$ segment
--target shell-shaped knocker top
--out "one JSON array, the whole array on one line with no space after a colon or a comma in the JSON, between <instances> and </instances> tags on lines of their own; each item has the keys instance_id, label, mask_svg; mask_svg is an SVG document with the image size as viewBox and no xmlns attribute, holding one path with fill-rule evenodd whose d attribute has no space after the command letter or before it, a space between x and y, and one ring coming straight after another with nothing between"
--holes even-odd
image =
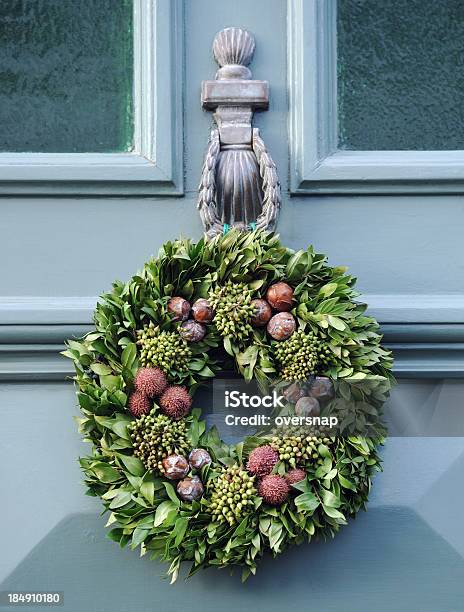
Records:
<instances>
[{"instance_id":1,"label":"shell-shaped knocker top","mask_svg":"<svg viewBox=\"0 0 464 612\"><path fill-rule=\"evenodd\" d=\"M220 67L214 81L205 81L202 85L202 104L205 109L214 110L215 125L211 133L208 147L205 157L199 190L198 207L207 237L212 237L232 227L243 229L274 229L281 204L280 186L275 165L257 129L252 128L253 111L267 108L269 99L268 82L251 79L251 72L247 66L252 60L255 48L255 40L251 33L241 28L229 27L217 33L213 45L213 53Z\"/></svg>"}]
</instances>

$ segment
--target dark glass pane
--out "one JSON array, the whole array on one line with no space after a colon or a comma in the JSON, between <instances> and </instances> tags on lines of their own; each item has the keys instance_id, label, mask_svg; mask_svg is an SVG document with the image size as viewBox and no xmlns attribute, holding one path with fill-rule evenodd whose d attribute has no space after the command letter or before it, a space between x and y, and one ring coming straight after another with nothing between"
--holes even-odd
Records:
<instances>
[{"instance_id":1,"label":"dark glass pane","mask_svg":"<svg viewBox=\"0 0 464 612\"><path fill-rule=\"evenodd\" d=\"M133 111L133 63L132 0L0 0L0 150L12 152L103 152L126 151L131 148L133 133L132 117Z\"/></svg>"},{"instance_id":2,"label":"dark glass pane","mask_svg":"<svg viewBox=\"0 0 464 612\"><path fill-rule=\"evenodd\" d=\"M435 150L464 149L464 2L459 0L338 0L338 90L339 144L341 149L362 150Z\"/></svg>"}]
</instances>

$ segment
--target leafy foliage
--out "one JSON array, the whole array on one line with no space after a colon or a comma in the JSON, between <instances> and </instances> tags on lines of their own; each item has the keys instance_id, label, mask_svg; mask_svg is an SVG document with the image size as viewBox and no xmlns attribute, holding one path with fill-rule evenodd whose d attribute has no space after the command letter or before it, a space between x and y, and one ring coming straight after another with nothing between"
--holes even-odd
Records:
<instances>
[{"instance_id":1,"label":"leafy foliage","mask_svg":"<svg viewBox=\"0 0 464 612\"><path fill-rule=\"evenodd\" d=\"M229 358L246 380L254 379L264 386L281 374L278 344L267 336L265 329L245 329L246 333L225 333L226 326L211 324L203 341L189 344L181 360L167 354L180 325L169 314L167 304L171 296L181 296L190 301L212 295L228 299L221 287L239 287L246 306L252 297L261 297L272 283L283 280L294 288L298 337L317 338L317 350L311 351L313 373L328 375L340 388L352 381L373 381L372 392L377 398L387 393L391 383L391 354L383 348L377 322L365 314L365 305L356 302L355 279L342 268L329 267L325 257L311 248L295 252L283 246L276 235L264 232L240 233L233 231L209 242L184 240L166 243L155 258L127 283L115 282L112 291L103 295L94 314L95 330L80 340L70 340L64 354L74 361L80 409L79 430L94 449L91 455L80 460L90 495L101 497L108 515L109 537L123 546L140 547L141 553L170 562L169 573L175 581L182 561L190 561L191 574L204 567L242 565L244 579L256 570L257 563L267 549L276 555L290 545L320 537L332 537L367 501L373 473L381 467L376 448L382 441L382 432L375 429L372 439L356 436L313 442L305 457L306 479L292 485L290 497L280 507L265 505L243 470L250 451L271 441L264 435L248 438L236 446L225 445L214 428L207 431L198 409L186 418L183 451L200 447L209 451L213 461L199 472L206 493L200 501L187 502L180 500L172 483L155 470L148 470L133 448L134 420L126 408L141 361L140 339L144 330L153 329L169 341L163 353L156 353L156 364L164 366L169 382L187 385L192 395L198 386L214 376ZM369 420L368 404L362 394L354 400L355 417L346 414L347 426L354 427L357 419ZM284 451L273 472L281 474L298 463L297 455L287 458ZM158 424L158 407L155 403L150 418ZM246 511L242 512L233 505L235 494ZM229 482L229 475L237 482L237 492ZM226 521L219 518L225 507ZM334 412L344 408L334 404ZM144 352L144 364L150 353Z\"/></svg>"}]
</instances>

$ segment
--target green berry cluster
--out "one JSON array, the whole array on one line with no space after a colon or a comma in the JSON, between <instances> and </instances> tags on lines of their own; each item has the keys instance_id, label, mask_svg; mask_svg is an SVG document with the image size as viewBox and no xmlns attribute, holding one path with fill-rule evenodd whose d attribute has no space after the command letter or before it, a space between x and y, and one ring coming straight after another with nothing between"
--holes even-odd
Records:
<instances>
[{"instance_id":1,"label":"green berry cluster","mask_svg":"<svg viewBox=\"0 0 464 612\"><path fill-rule=\"evenodd\" d=\"M238 340L244 340L248 338L253 329L250 323L250 319L255 313L255 308L252 303L252 296L251 292L246 284L228 281L223 285L217 286L209 293L209 301L215 312L214 322L219 332L223 337L230 336L234 336Z\"/></svg>"},{"instance_id":2,"label":"green berry cluster","mask_svg":"<svg viewBox=\"0 0 464 612\"><path fill-rule=\"evenodd\" d=\"M159 331L161 330L150 321L150 324L137 331L137 344L140 348L140 354L139 356L141 365L147 367L159 367L163 372L167 373L174 367L180 374L188 372L188 365L192 354L187 344L177 332Z\"/></svg>"},{"instance_id":3,"label":"green berry cluster","mask_svg":"<svg viewBox=\"0 0 464 612\"><path fill-rule=\"evenodd\" d=\"M209 507L214 520L221 522L228 522L231 526L236 523L241 521L243 517L254 509L254 498L257 494L254 483L255 477L250 475L244 470L237 465L226 468L224 468L219 476L209 482L209 489L211 494Z\"/></svg>"},{"instance_id":4,"label":"green berry cluster","mask_svg":"<svg viewBox=\"0 0 464 612\"><path fill-rule=\"evenodd\" d=\"M270 444L279 454L280 461L284 462L293 468L298 467L302 467L315 464L320 465L324 462L320 454L318 448L321 443L330 447L332 443L331 438L306 435L284 435L282 436L274 436L271 440Z\"/></svg>"},{"instance_id":5,"label":"green berry cluster","mask_svg":"<svg viewBox=\"0 0 464 612\"><path fill-rule=\"evenodd\" d=\"M156 414L155 408L147 415L143 415L128 426L134 449L134 453L144 464L147 469L162 474L163 472L162 460L168 455L174 454L187 455L191 449L187 436L187 429L185 421L174 421L162 414Z\"/></svg>"},{"instance_id":6,"label":"green berry cluster","mask_svg":"<svg viewBox=\"0 0 464 612\"><path fill-rule=\"evenodd\" d=\"M275 350L275 356L280 368L280 372L283 378L288 381L292 380L299 381L307 380L322 364L328 364L331 360L332 355L330 350L318 336L313 332L305 332L302 330L296 330L290 338L277 344Z\"/></svg>"}]
</instances>

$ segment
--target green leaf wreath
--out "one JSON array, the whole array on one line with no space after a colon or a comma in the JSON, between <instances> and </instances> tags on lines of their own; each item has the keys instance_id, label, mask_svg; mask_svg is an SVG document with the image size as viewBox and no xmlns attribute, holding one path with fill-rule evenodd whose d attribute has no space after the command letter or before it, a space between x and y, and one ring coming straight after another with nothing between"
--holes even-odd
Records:
<instances>
[{"instance_id":1,"label":"green leaf wreath","mask_svg":"<svg viewBox=\"0 0 464 612\"><path fill-rule=\"evenodd\" d=\"M92 444L92 454L80 460L89 494L100 497L109 515L110 539L170 563L168 573L176 580L182 561L190 562L190 574L208 566L241 566L243 579L255 571L259 560L267 550L276 555L291 544L334 535L367 501L373 473L381 468L377 449L383 439L383 427L373 427L369 436L359 435L372 413L367 397L384 399L392 383L390 353L381 347L378 323L365 314L365 305L356 302L355 279L342 267L330 267L325 257L310 248L296 252L283 246L276 235L259 231L244 234L235 230L209 241L178 240L166 243L155 258L127 283L116 282L111 292L102 296L94 315L95 330L79 340L69 340L64 354L74 361L80 409L79 427L84 439ZM329 435L321 430L312 435L296 430L262 432L235 445L224 444L215 428L208 429L194 400L195 390L224 368L235 367L246 381L255 381L264 389L283 379L286 383L289 411L318 413L326 398L328 413L343 413L346 435ZM332 395L335 386L343 398L350 386L357 389L349 409Z\"/></svg>"}]
</instances>

